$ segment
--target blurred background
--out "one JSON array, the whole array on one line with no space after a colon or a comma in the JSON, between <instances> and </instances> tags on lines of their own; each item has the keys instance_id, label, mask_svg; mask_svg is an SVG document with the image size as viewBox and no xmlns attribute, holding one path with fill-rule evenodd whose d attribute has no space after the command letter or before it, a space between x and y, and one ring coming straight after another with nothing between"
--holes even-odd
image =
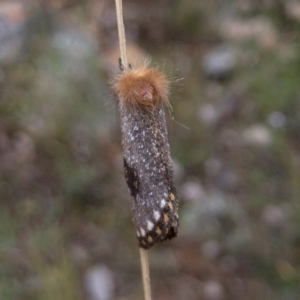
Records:
<instances>
[{"instance_id":1,"label":"blurred background","mask_svg":"<svg viewBox=\"0 0 300 300\"><path fill-rule=\"evenodd\" d=\"M299 300L300 294L300 3L296 0L206 0L202 1L190 0L124 0L123 6L129 57L133 60L136 56L151 54L153 66L160 66L172 81L171 102L174 112L168 116L169 139L174 163L176 183L180 199L180 232L177 238L154 247L150 253L153 299L160 300L253 300ZM1 0L0 6L0 300L110 300L143 299L143 293L138 250L123 172L118 108L110 86L118 66L119 50L114 0L39 0L9 1Z\"/></svg>"}]
</instances>

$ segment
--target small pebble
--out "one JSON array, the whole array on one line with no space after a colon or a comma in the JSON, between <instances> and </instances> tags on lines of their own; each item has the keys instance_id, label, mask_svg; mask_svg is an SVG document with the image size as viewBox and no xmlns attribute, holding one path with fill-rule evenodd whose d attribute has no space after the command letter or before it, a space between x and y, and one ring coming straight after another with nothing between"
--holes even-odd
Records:
<instances>
[{"instance_id":1,"label":"small pebble","mask_svg":"<svg viewBox=\"0 0 300 300\"><path fill-rule=\"evenodd\" d=\"M244 130L243 134L243 138L246 143L255 145L260 146L267 146L271 143L272 137L269 129L263 125L259 124L255 124L251 126Z\"/></svg>"},{"instance_id":2,"label":"small pebble","mask_svg":"<svg viewBox=\"0 0 300 300\"><path fill-rule=\"evenodd\" d=\"M268 120L269 124L274 128L280 128L284 127L284 126L286 122L286 118L284 114L280 112L276 111L274 112L273 112L269 115Z\"/></svg>"},{"instance_id":3,"label":"small pebble","mask_svg":"<svg viewBox=\"0 0 300 300\"><path fill-rule=\"evenodd\" d=\"M228 47L226 46L220 46L204 56L202 62L202 67L204 72L207 77L214 79L223 79L227 77L232 73L234 69L236 64L236 60L234 52Z\"/></svg>"},{"instance_id":4,"label":"small pebble","mask_svg":"<svg viewBox=\"0 0 300 300\"><path fill-rule=\"evenodd\" d=\"M222 285L217 281L212 280L210 281L209 281L204 284L203 291L204 298L208 300L219 300L224 299L224 289Z\"/></svg>"},{"instance_id":5,"label":"small pebble","mask_svg":"<svg viewBox=\"0 0 300 300\"><path fill-rule=\"evenodd\" d=\"M106 266L102 265L98 265L90 268L87 271L84 278L84 283L86 291L89 296L89 300L110 300L114 299L114 285L115 285L112 273Z\"/></svg>"}]
</instances>

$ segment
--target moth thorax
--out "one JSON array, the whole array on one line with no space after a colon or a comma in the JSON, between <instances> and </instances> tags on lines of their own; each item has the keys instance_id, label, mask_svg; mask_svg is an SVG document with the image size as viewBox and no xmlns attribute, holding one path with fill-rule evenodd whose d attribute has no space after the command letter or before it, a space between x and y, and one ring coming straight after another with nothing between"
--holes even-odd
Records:
<instances>
[{"instance_id":1,"label":"moth thorax","mask_svg":"<svg viewBox=\"0 0 300 300\"><path fill-rule=\"evenodd\" d=\"M169 106L168 95L168 81L163 74L154 68L146 69L148 68L142 68L140 69L136 69L128 70L123 73L118 77L114 83L114 88L116 93L118 97L121 108L132 109L140 108L146 110L151 111L157 107L163 102Z\"/></svg>"}]
</instances>

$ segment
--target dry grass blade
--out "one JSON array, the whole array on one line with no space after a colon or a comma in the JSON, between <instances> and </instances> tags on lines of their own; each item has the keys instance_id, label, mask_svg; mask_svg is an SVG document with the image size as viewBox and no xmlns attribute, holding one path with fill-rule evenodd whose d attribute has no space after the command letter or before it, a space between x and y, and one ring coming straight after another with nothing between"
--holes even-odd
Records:
<instances>
[{"instance_id":1,"label":"dry grass blade","mask_svg":"<svg viewBox=\"0 0 300 300\"><path fill-rule=\"evenodd\" d=\"M126 51L126 45L125 32L123 20L122 5L122 0L115 0L116 5L117 17L118 27L119 39L121 58L122 63L124 70L128 67L128 63ZM151 288L150 283L149 264L148 255L147 251L141 248L140 249L141 265L142 269L142 273L144 290L145 300L151 300Z\"/></svg>"}]
</instances>

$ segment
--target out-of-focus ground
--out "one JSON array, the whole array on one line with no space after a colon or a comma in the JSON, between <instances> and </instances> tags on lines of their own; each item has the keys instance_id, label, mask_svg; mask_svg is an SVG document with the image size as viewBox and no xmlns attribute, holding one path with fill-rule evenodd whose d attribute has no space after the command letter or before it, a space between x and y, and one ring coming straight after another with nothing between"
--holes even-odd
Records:
<instances>
[{"instance_id":1,"label":"out-of-focus ground","mask_svg":"<svg viewBox=\"0 0 300 300\"><path fill-rule=\"evenodd\" d=\"M175 239L157 246L150 252L153 300L276 300L300 300L300 2L295 0L268 0L218 1L174 0L150 1L124 0L124 15L130 61L138 56L150 54L154 65L160 65L173 82L171 96L173 112L168 118L169 136L177 186L180 197L180 235ZM114 1L101 0L2 1L0 7L0 300L121 300L143 299L140 273L139 256L123 173L118 109L109 85L118 67L118 42Z\"/></svg>"}]
</instances>

